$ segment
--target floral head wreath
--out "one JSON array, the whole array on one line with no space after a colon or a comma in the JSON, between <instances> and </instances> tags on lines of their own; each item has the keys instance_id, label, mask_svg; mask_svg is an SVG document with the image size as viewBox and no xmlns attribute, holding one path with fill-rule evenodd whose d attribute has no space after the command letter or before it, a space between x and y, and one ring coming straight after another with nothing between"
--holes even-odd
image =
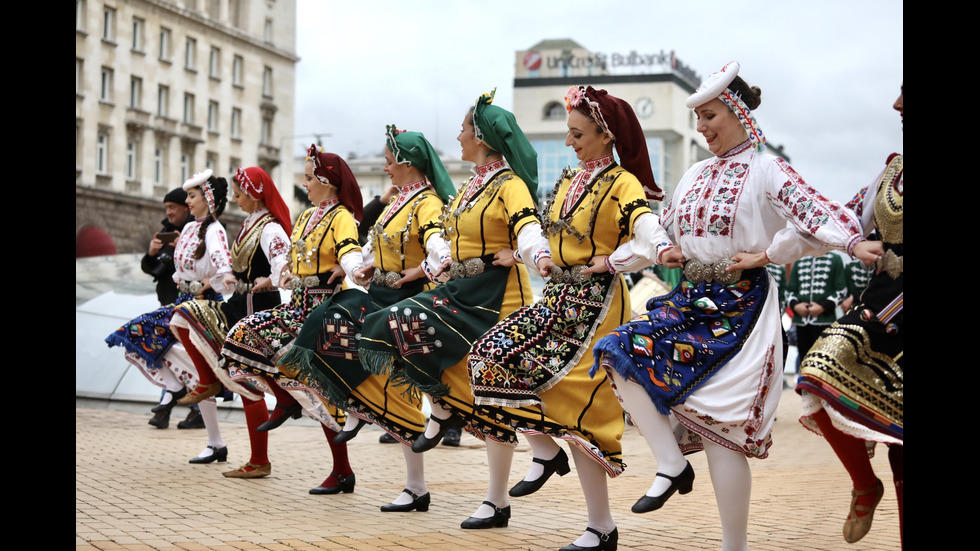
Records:
<instances>
[{"instance_id":1,"label":"floral head wreath","mask_svg":"<svg viewBox=\"0 0 980 551\"><path fill-rule=\"evenodd\" d=\"M393 123L390 125L386 125L386 144L393 154L395 159L398 164L412 165L411 161L403 157L400 147L396 139L397 135L407 132L404 130L398 130Z\"/></svg>"},{"instance_id":2,"label":"floral head wreath","mask_svg":"<svg viewBox=\"0 0 980 551\"><path fill-rule=\"evenodd\" d=\"M565 96L566 106L566 110L569 114L574 108L579 106L585 101L591 117L599 126L603 133L607 134L615 140L615 135L611 130L604 118L599 103L588 97L586 86L571 86Z\"/></svg>"},{"instance_id":3,"label":"floral head wreath","mask_svg":"<svg viewBox=\"0 0 980 551\"><path fill-rule=\"evenodd\" d=\"M208 206L209 213L214 214L216 205L213 188L211 184L211 180L213 173L212 169L207 169L201 172L197 173L183 183L182 188L186 191L196 187L200 187Z\"/></svg>"},{"instance_id":4,"label":"floral head wreath","mask_svg":"<svg viewBox=\"0 0 980 551\"><path fill-rule=\"evenodd\" d=\"M724 102L736 116L745 129L756 150L761 152L766 139L754 115L739 95L728 88L738 74L740 66L738 62L732 61L727 64L720 70L710 75L686 101L686 107L693 109L716 98Z\"/></svg>"},{"instance_id":5,"label":"floral head wreath","mask_svg":"<svg viewBox=\"0 0 980 551\"><path fill-rule=\"evenodd\" d=\"M321 147L317 146L316 144L312 144L307 151L306 161L311 161L314 166L314 175L320 183L327 185L333 185L325 175L318 174L318 171L326 172L334 167L322 164L320 154L324 152Z\"/></svg>"},{"instance_id":6,"label":"floral head wreath","mask_svg":"<svg viewBox=\"0 0 980 551\"><path fill-rule=\"evenodd\" d=\"M240 166L237 170L235 177L243 193L245 193L250 199L261 199L264 191L264 183L260 181L257 183L250 178L245 168Z\"/></svg>"}]
</instances>

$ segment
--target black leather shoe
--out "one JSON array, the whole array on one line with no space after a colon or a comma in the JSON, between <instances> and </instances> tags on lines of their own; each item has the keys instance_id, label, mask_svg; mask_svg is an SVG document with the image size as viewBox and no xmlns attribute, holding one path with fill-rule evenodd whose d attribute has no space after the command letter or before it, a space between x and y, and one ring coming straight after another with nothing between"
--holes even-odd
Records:
<instances>
[{"instance_id":1,"label":"black leather shoe","mask_svg":"<svg viewBox=\"0 0 980 551\"><path fill-rule=\"evenodd\" d=\"M585 547L577 545L573 543L563 547L558 551L616 551L618 547L618 527L608 534L603 534L588 526L586 530L597 535L599 539L599 544L595 546Z\"/></svg>"},{"instance_id":2,"label":"black leather shoe","mask_svg":"<svg viewBox=\"0 0 980 551\"><path fill-rule=\"evenodd\" d=\"M484 529L502 527L507 527L511 516L511 506L501 509L491 502L487 501L482 502L494 508L494 512L493 516L485 518L479 518L471 517L461 523L461 528L466 529Z\"/></svg>"},{"instance_id":3,"label":"black leather shoe","mask_svg":"<svg viewBox=\"0 0 980 551\"><path fill-rule=\"evenodd\" d=\"M670 485L661 495L654 497L643 495L633 506L631 510L635 513L643 513L653 511L662 507L669 497L675 492L682 494L686 494L692 491L695 474L689 461L685 468L679 475L672 477L658 472L656 476L662 477L671 481Z\"/></svg>"},{"instance_id":4,"label":"black leather shoe","mask_svg":"<svg viewBox=\"0 0 980 551\"><path fill-rule=\"evenodd\" d=\"M379 443L387 444L391 444L398 443L398 440L396 439L387 432L383 432L379 439Z\"/></svg>"},{"instance_id":5,"label":"black leather shoe","mask_svg":"<svg viewBox=\"0 0 980 551\"><path fill-rule=\"evenodd\" d=\"M342 477L336 473L330 473L340 482L333 486L327 487L320 485L309 490L309 494L319 495L326 494L349 493L353 493L355 484L355 474L353 473L346 477Z\"/></svg>"},{"instance_id":6,"label":"black leather shoe","mask_svg":"<svg viewBox=\"0 0 980 551\"><path fill-rule=\"evenodd\" d=\"M203 417L198 410L191 409L185 420L178 422L177 427L179 429L198 429L205 428Z\"/></svg>"},{"instance_id":7,"label":"black leather shoe","mask_svg":"<svg viewBox=\"0 0 980 551\"><path fill-rule=\"evenodd\" d=\"M189 463L194 464L208 464L215 461L220 462L227 462L228 450L227 446L216 448L212 445L207 447L213 451L210 455L202 457L198 456L189 460Z\"/></svg>"},{"instance_id":8,"label":"black leather shoe","mask_svg":"<svg viewBox=\"0 0 980 551\"><path fill-rule=\"evenodd\" d=\"M558 476L563 476L569 473L570 469L567 455L562 448L555 457L549 460L545 460L534 457L532 461L543 465L544 469L542 475L532 481L522 480L509 490L509 495L513 497L518 497L531 494L539 490L552 475L557 472Z\"/></svg>"},{"instance_id":9,"label":"black leather shoe","mask_svg":"<svg viewBox=\"0 0 980 551\"><path fill-rule=\"evenodd\" d=\"M169 425L170 416L170 412L159 412L154 414L152 418L147 423L154 426L158 429L167 429Z\"/></svg>"},{"instance_id":10,"label":"black leather shoe","mask_svg":"<svg viewBox=\"0 0 980 551\"><path fill-rule=\"evenodd\" d=\"M442 445L447 446L454 447L458 447L460 443L462 428L453 428L448 430L442 440Z\"/></svg>"},{"instance_id":11,"label":"black leather shoe","mask_svg":"<svg viewBox=\"0 0 980 551\"><path fill-rule=\"evenodd\" d=\"M274 413L280 414L271 418L257 427L257 432L265 432L270 431L282 425L288 418L299 419L302 414L302 408L298 402L294 402L291 406L282 407L277 404Z\"/></svg>"},{"instance_id":12,"label":"black leather shoe","mask_svg":"<svg viewBox=\"0 0 980 551\"><path fill-rule=\"evenodd\" d=\"M439 430L435 437L430 439L425 436L424 432L412 443L412 450L417 453L421 453L432 449L438 445L449 429L456 427L457 428L462 426L462 422L454 416L447 419L440 419L430 415L429 423L435 422L439 424Z\"/></svg>"},{"instance_id":13,"label":"black leather shoe","mask_svg":"<svg viewBox=\"0 0 980 551\"><path fill-rule=\"evenodd\" d=\"M430 493L428 492L422 495L419 495L406 488L403 492L413 496L413 501L406 504L388 504L380 507L381 512L409 512L415 510L420 512L424 512L428 510L430 503Z\"/></svg>"},{"instance_id":14,"label":"black leather shoe","mask_svg":"<svg viewBox=\"0 0 980 551\"><path fill-rule=\"evenodd\" d=\"M186 388L181 388L179 391L175 392L169 390L165 391L171 396L171 400L167 404L160 403L152 408L150 412L157 413L165 412L169 414L173 408L177 405L177 401L181 398L185 396L188 392Z\"/></svg>"},{"instance_id":15,"label":"black leather shoe","mask_svg":"<svg viewBox=\"0 0 980 551\"><path fill-rule=\"evenodd\" d=\"M353 439L367 422L362 419L358 419L358 423L354 429L349 431L343 430L338 433L333 439L333 442L337 444L345 443Z\"/></svg>"}]
</instances>

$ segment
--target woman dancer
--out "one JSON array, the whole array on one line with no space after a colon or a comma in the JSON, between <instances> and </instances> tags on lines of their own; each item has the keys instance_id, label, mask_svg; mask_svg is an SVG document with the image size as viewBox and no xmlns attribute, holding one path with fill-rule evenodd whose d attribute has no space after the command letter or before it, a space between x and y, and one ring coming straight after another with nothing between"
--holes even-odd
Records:
<instances>
[{"instance_id":1,"label":"woman dancer","mask_svg":"<svg viewBox=\"0 0 980 551\"><path fill-rule=\"evenodd\" d=\"M476 163L475 174L444 209L442 236L450 245L451 256L428 270L438 276L447 265L450 278L446 283L365 317L360 344L360 360L373 373L387 373L394 382L407 385L430 396L433 411L424 433L414 441L413 449L419 453L435 447L449 428L465 424L468 431L485 441L492 466L502 472L491 476L491 480L503 480L505 484L490 488L482 506L460 526L464 528L506 527L511 514L505 486L516 441L515 432L508 426L476 412L466 370L466 357L476 339L508 313L530 302L532 291L525 266L515 263L513 249L521 250L529 257L543 248L534 200L537 183L536 154L511 113L491 104L494 94L484 94L465 116L459 138L463 160Z\"/></svg>"},{"instance_id":2,"label":"woman dancer","mask_svg":"<svg viewBox=\"0 0 980 551\"><path fill-rule=\"evenodd\" d=\"M194 220L185 225L176 241L174 256L176 271L173 277L178 284L178 297L176 302L139 317L122 326L105 340L111 346L123 346L126 350L126 358L134 365L153 383L166 389L161 402L151 410L155 412L169 412L186 393L197 385L199 374L184 347L179 345L169 325L177 305L196 299L219 301L227 290L224 286L225 278L233 271L224 228L217 219L223 212L227 202L228 185L225 179L214 177L209 169L195 175L182 185L187 192L186 202ZM217 424L216 403L204 406L201 411L206 423L208 443L202 455L224 461L228 455Z\"/></svg>"},{"instance_id":3,"label":"woman dancer","mask_svg":"<svg viewBox=\"0 0 980 551\"><path fill-rule=\"evenodd\" d=\"M589 352L595 340L629 319L631 311L628 292L622 277L611 273L602 260L631 237L638 222L644 220L657 226L647 201L663 197L653 178L642 128L628 103L601 90L580 86L571 88L566 98L568 113L566 145L574 149L581 168L563 172L541 217L552 257L544 257L534 264L543 277L551 276L541 300L506 317L477 342L468 360L475 401L490 415L504 419L522 431L532 447L534 458L530 473L509 492L512 497L535 493L555 471L561 476L569 471L567 455L553 438L568 440L588 508L588 528L577 540L562 550L615 550L619 536L609 506L606 474L615 477L623 471L621 440L624 424L622 411L613 392L603 379L593 380L588 373L593 361ZM622 166L614 161L612 148L616 147Z\"/></svg>"},{"instance_id":4,"label":"woman dancer","mask_svg":"<svg viewBox=\"0 0 980 551\"><path fill-rule=\"evenodd\" d=\"M770 262L785 264L826 245L849 250L863 238L853 213L815 192L785 161L763 152L764 137L751 111L760 104L761 91L737 77L739 65L733 62L708 78L686 102L697 113L698 128L715 157L696 164L684 174L660 220L672 243L640 234L608 259L614 269L636 269L655 261L669 265L686 259L684 280L668 295L648 301L650 311L599 340L593 351L597 362L611 378L621 402L657 457L659 471L649 490L632 508L638 513L656 510L675 492L690 492L695 475L682 453L704 448L722 520L722 548L728 551L748 549L747 528L751 481L747 457L766 458L771 442L771 432L782 383L783 344L775 285L763 266ZM671 412L687 431L679 447L668 416Z\"/></svg>"},{"instance_id":5,"label":"woman dancer","mask_svg":"<svg viewBox=\"0 0 980 551\"><path fill-rule=\"evenodd\" d=\"M903 295L904 291L903 232L904 180L902 155L892 154L872 187L865 187L849 205L861 217L865 235L875 228L881 241L868 241L877 268L868 285L849 311L826 330L803 359L797 391L803 398L803 412L800 419L804 425L826 439L845 467L853 482L851 506L842 531L848 543L859 541L870 529L875 509L884 492L884 487L873 471L865 442L881 442L887 444L898 504L900 532L903 536L903 453L904 449L903 378ZM892 107L903 116L903 90Z\"/></svg>"},{"instance_id":6,"label":"woman dancer","mask_svg":"<svg viewBox=\"0 0 980 551\"><path fill-rule=\"evenodd\" d=\"M288 261L290 222L289 211L270 176L260 167L240 167L232 180L233 190L232 200L248 215L231 247L233 274L224 274L224 284L236 292L226 301L195 300L182 303L176 308L171 323L171 329L184 346L197 370L200 382L191 392L178 401L181 405L200 403L206 428L210 431L217 423L216 403L214 397L223 387L215 376L221 347L230 327L247 315L278 306L281 302L278 286L279 275ZM267 434L251 431L251 464L267 464ZM260 423L268 420L268 411L264 399L255 401L243 396L244 410L247 419L253 417ZM228 449L209 446L189 463L210 463L216 460L225 461Z\"/></svg>"},{"instance_id":7,"label":"woman dancer","mask_svg":"<svg viewBox=\"0 0 980 551\"><path fill-rule=\"evenodd\" d=\"M377 424L401 443L406 462L407 478L405 489L394 501L380 508L384 512L427 511L431 499L424 478L423 455L411 450L411 444L423 432L425 420L419 399L409 397L386 376L369 374L361 365L354 336L359 333L366 315L424 291L430 286L420 267L427 255L438 266L449 254L449 249L439 237L439 219L444 203L455 191L447 172L434 149L421 133L399 131L391 124L386 131L385 170L398 192L371 228L364 254L365 267L352 275L358 284L369 287L368 294L356 289L342 291L310 314L294 345L278 364L280 372L304 383L323 398L348 412L347 426L334 440L345 441L352 439L366 422Z\"/></svg>"},{"instance_id":8,"label":"woman dancer","mask_svg":"<svg viewBox=\"0 0 980 551\"><path fill-rule=\"evenodd\" d=\"M273 416L261 425L257 424L262 416L246 417L250 431L267 431L280 425L290 416L298 417L301 409L320 423L330 445L334 470L320 486L324 490L313 493L353 492L355 479L348 460L346 444L333 442L343 420L343 412L326 405L304 385L279 373L274 364L288 349L311 311L332 296L345 275L361 267L360 246L357 240L357 220L361 215L362 201L359 187L346 162L335 154L323 152L314 144L308 149L304 185L314 206L301 214L293 229L289 259L280 277L280 287L293 291L290 303L245 317L230 330L221 351L224 373L218 372L225 384L245 397L257 401L262 396L251 391L251 387L275 394L278 402ZM229 478L254 478L269 475L272 462L261 464L250 462L236 470L223 473Z\"/></svg>"}]
</instances>

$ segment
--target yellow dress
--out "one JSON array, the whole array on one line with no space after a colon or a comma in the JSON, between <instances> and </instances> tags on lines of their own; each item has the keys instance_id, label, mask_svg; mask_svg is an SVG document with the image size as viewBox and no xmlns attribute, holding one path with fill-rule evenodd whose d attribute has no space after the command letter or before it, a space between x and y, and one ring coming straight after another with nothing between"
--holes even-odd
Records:
<instances>
[{"instance_id":1,"label":"yellow dress","mask_svg":"<svg viewBox=\"0 0 980 551\"><path fill-rule=\"evenodd\" d=\"M535 304L517 311L493 328L474 347L469 363L472 387L481 411L502 418L521 431L548 434L575 443L603 465L611 477L623 471L621 440L624 424L623 411L603 372L592 379L588 373L593 364L592 343L629 319L631 310L628 292L621 275L601 274L586 278L573 276L596 255L608 255L631 238L633 225L639 216L651 212L639 180L606 157L585 168L592 178L575 178L579 170L565 171L542 217L542 226L547 236L555 265L562 269L561 276L554 273L544 291L544 297Z\"/></svg>"},{"instance_id":2,"label":"yellow dress","mask_svg":"<svg viewBox=\"0 0 980 551\"><path fill-rule=\"evenodd\" d=\"M302 382L322 399L344 409L350 414L375 424L403 443L410 444L423 432L425 421L419 397L393 384L387 374L373 374L363 368L358 355L357 336L367 315L432 287L424 277L394 289L389 285L401 277L400 272L420 265L425 257L424 243L440 232L439 218L443 207L442 201L429 185L402 190L403 196L398 197L384 209L368 236L374 257L375 279L366 293L358 289L349 289L336 294L310 314L294 345L278 363L280 372Z\"/></svg>"},{"instance_id":3,"label":"yellow dress","mask_svg":"<svg viewBox=\"0 0 980 551\"><path fill-rule=\"evenodd\" d=\"M373 373L389 373L393 381L427 393L465 420L467 430L479 438L488 437L507 442L516 442L512 427L476 412L468 378L466 359L472 345L485 331L513 310L531 302L532 292L526 268L521 265L506 267L492 265L493 255L504 249L515 249L519 232L528 224L538 221L533 200L524 182L501 161L477 168L478 176L464 183L456 197L443 211L443 238L449 243L456 276L445 283L366 317L360 343L361 362Z\"/></svg>"},{"instance_id":4,"label":"yellow dress","mask_svg":"<svg viewBox=\"0 0 980 551\"><path fill-rule=\"evenodd\" d=\"M348 209L340 204L325 207L314 207L301 214L294 227L291 238L290 271L303 282L303 286L294 290L290 302L243 318L229 332L221 352L226 374L219 374L219 378L234 390L249 396L254 395L247 390L248 386L266 390L268 381L273 380L295 398L309 414L331 429L338 430L345 417L342 411L334 407L328 407L302 383L281 374L275 364L292 344L311 311L331 297L342 283L336 280L328 285L332 269L339 264L339 258L351 252L360 250L356 222Z\"/></svg>"}]
</instances>

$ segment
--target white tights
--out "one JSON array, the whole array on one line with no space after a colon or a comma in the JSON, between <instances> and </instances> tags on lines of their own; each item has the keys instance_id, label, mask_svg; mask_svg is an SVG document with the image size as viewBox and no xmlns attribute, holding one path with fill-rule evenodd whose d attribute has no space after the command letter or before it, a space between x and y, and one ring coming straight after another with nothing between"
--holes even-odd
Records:
<instances>
[{"instance_id":1,"label":"white tights","mask_svg":"<svg viewBox=\"0 0 980 551\"><path fill-rule=\"evenodd\" d=\"M746 457L742 454L702 439L707 457L710 475L719 510L723 534L722 543L724 551L748 551L747 534L748 515L751 492L751 474ZM644 389L638 384L627 381L615 370L610 370L617 394L637 429L644 437L658 462L658 472L672 476L679 475L687 463L677 444L668 416L660 414ZM670 481L662 477L656 477L646 495L659 496L669 486Z\"/></svg>"},{"instance_id":2,"label":"white tights","mask_svg":"<svg viewBox=\"0 0 980 551\"><path fill-rule=\"evenodd\" d=\"M485 438L489 471L489 485L486 500L502 509L509 506L508 481L514 453L515 445L496 441L490 438ZM494 515L494 509L486 504L482 504L471 517L478 518L488 518Z\"/></svg>"},{"instance_id":3,"label":"white tights","mask_svg":"<svg viewBox=\"0 0 980 551\"><path fill-rule=\"evenodd\" d=\"M423 454L412 451L411 446L402 444L402 449L405 460L406 468L406 481L405 488L420 496L428 492L424 474L424 461ZM403 491L392 503L398 505L407 504L412 502L414 498Z\"/></svg>"}]
</instances>

